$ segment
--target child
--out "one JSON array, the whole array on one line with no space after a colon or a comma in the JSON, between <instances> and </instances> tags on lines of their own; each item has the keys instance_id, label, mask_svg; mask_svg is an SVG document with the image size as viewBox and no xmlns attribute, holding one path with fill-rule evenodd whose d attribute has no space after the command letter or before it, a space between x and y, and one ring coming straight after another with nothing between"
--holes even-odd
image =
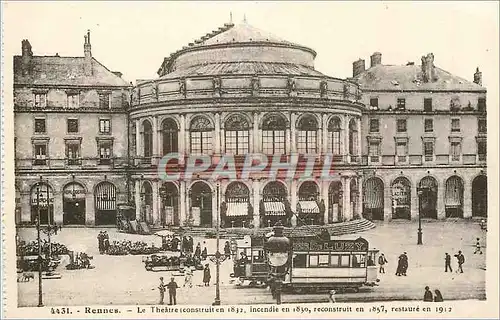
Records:
<instances>
[{"instance_id":1,"label":"child","mask_svg":"<svg viewBox=\"0 0 500 320\"><path fill-rule=\"evenodd\" d=\"M478 253L479 251L479 254L483 254L482 253L480 242L480 238L477 238L476 243L476 248L474 252L474 254Z\"/></svg>"}]
</instances>

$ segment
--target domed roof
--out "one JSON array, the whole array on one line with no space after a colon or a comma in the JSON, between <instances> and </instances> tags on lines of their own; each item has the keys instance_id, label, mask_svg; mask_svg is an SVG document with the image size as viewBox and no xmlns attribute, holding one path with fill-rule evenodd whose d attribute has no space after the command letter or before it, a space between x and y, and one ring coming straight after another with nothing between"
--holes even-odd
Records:
<instances>
[{"instance_id":1,"label":"domed roof","mask_svg":"<svg viewBox=\"0 0 500 320\"><path fill-rule=\"evenodd\" d=\"M200 45L211 45L218 44L231 43L238 42L236 43L253 42L265 42L280 43L292 45L296 45L292 43L275 36L268 32L259 29L248 24L244 22L233 27L226 31L204 41Z\"/></svg>"}]
</instances>

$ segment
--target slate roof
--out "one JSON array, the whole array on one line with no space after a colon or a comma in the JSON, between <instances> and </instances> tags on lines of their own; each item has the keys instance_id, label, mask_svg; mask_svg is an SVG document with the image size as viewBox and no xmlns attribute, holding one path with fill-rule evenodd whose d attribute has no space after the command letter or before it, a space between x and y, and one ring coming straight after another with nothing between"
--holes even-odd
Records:
<instances>
[{"instance_id":1,"label":"slate roof","mask_svg":"<svg viewBox=\"0 0 500 320\"><path fill-rule=\"evenodd\" d=\"M184 69L179 69L165 75L160 79L164 79L193 76L202 76L240 74L268 74L299 75L303 75L323 77L323 74L311 68L300 65L288 63L238 62L225 62L221 63L212 63L194 66Z\"/></svg>"},{"instance_id":2,"label":"slate roof","mask_svg":"<svg viewBox=\"0 0 500 320\"><path fill-rule=\"evenodd\" d=\"M356 77L362 89L367 90L381 91L388 90L410 90L414 91L421 90L446 91L475 91L482 92L487 90L485 88L475 83L459 77L437 67L435 68L436 72L437 80L433 82L423 82L421 66L417 65L405 65L401 66L389 65L377 65L366 70Z\"/></svg>"},{"instance_id":3,"label":"slate roof","mask_svg":"<svg viewBox=\"0 0 500 320\"><path fill-rule=\"evenodd\" d=\"M277 37L270 33L259 29L252 26L246 23L241 23L233 27L222 33L208 39L203 42L202 45L210 45L227 43L242 42L250 42L257 41L277 43L281 43L291 45L295 45L292 43Z\"/></svg>"},{"instance_id":4,"label":"slate roof","mask_svg":"<svg viewBox=\"0 0 500 320\"><path fill-rule=\"evenodd\" d=\"M31 71L29 75L23 77L22 70L22 56L14 56L14 84L38 85L85 86L109 86L116 87L131 86L128 82L115 74L94 58L92 58L92 65L93 73L90 77L85 75L84 71L85 57L79 57L40 56L32 56L30 61Z\"/></svg>"}]
</instances>

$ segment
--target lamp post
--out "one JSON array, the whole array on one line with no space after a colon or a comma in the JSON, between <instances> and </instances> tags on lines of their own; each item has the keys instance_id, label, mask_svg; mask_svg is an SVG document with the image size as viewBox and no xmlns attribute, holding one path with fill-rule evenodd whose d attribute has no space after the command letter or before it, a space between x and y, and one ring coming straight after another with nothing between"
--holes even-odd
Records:
<instances>
[{"instance_id":1,"label":"lamp post","mask_svg":"<svg viewBox=\"0 0 500 320\"><path fill-rule=\"evenodd\" d=\"M40 206L40 189L37 185L36 191L37 211L37 230L38 252L38 299L38 307L43 307L43 302L42 295L43 297L42 280L42 255L41 238L40 231L41 227L40 222L41 217Z\"/></svg>"},{"instance_id":2,"label":"lamp post","mask_svg":"<svg viewBox=\"0 0 500 320\"><path fill-rule=\"evenodd\" d=\"M162 227L166 228L165 227L166 223L166 204L167 190L165 185L162 185L159 189L160 196L162 200L162 219L161 217Z\"/></svg>"},{"instance_id":3,"label":"lamp post","mask_svg":"<svg viewBox=\"0 0 500 320\"><path fill-rule=\"evenodd\" d=\"M219 231L220 225L219 216L220 212L219 197L219 192L220 184L221 183L217 182L216 187L216 202L217 206L216 219L216 251L215 255L216 261L216 288L215 299L213 305L219 305L221 304L220 297L220 270L221 254L219 250L220 234L220 229Z\"/></svg>"},{"instance_id":4,"label":"lamp post","mask_svg":"<svg viewBox=\"0 0 500 320\"><path fill-rule=\"evenodd\" d=\"M282 234L284 229L281 221L278 221L273 229L273 236L270 237L264 245L268 255L268 261L272 268L271 273L270 273L275 285L275 296L278 305L281 304L281 298L282 282L286 273L287 265L289 261L290 244L290 240Z\"/></svg>"},{"instance_id":5,"label":"lamp post","mask_svg":"<svg viewBox=\"0 0 500 320\"><path fill-rule=\"evenodd\" d=\"M422 200L424 193L426 193L427 189L426 187L417 187L417 193L419 197L419 204L418 221L419 223L417 235L417 245L421 245L423 244L422 239L422 233L421 220Z\"/></svg>"}]
</instances>

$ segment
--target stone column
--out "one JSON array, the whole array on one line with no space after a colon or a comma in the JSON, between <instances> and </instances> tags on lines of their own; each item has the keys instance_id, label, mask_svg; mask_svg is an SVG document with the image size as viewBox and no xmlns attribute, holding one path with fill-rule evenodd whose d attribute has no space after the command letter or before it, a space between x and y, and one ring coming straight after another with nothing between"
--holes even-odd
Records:
<instances>
[{"instance_id":1,"label":"stone column","mask_svg":"<svg viewBox=\"0 0 500 320\"><path fill-rule=\"evenodd\" d=\"M186 133L185 116L184 114L180 114L179 119L179 125L180 123L179 130L179 134L178 139L179 147L178 149L180 154L185 154L187 146L186 145L186 138L185 140Z\"/></svg>"},{"instance_id":2,"label":"stone column","mask_svg":"<svg viewBox=\"0 0 500 320\"><path fill-rule=\"evenodd\" d=\"M322 117L322 125L321 129L322 141L322 149L319 151L323 154L326 154L328 151L328 116L327 114L323 114Z\"/></svg>"},{"instance_id":3,"label":"stone column","mask_svg":"<svg viewBox=\"0 0 500 320\"><path fill-rule=\"evenodd\" d=\"M219 206L217 206L217 187L215 184L214 187L212 195L212 227L216 227L217 225L217 215L219 215L219 212L220 202L219 203ZM220 201L220 194L219 195L219 201ZM219 189L219 194L220 192L220 187ZM219 222L220 224L220 219Z\"/></svg>"},{"instance_id":4,"label":"stone column","mask_svg":"<svg viewBox=\"0 0 500 320\"><path fill-rule=\"evenodd\" d=\"M253 220L254 228L259 228L260 226L260 181L256 179L252 181L253 197Z\"/></svg>"},{"instance_id":5,"label":"stone column","mask_svg":"<svg viewBox=\"0 0 500 320\"><path fill-rule=\"evenodd\" d=\"M62 224L63 222L63 202L62 193L58 192L54 192L53 195L54 199L53 201L52 212L53 210L52 214L54 221L52 221L56 224ZM94 224L93 217L92 218L88 223L92 225ZM86 202L86 206L87 208L87 204ZM87 221L87 217L86 215L86 219Z\"/></svg>"},{"instance_id":6,"label":"stone column","mask_svg":"<svg viewBox=\"0 0 500 320\"><path fill-rule=\"evenodd\" d=\"M138 178L136 181L135 179L135 202L136 216L136 220L140 220L141 218L141 182Z\"/></svg>"},{"instance_id":7,"label":"stone column","mask_svg":"<svg viewBox=\"0 0 500 320\"><path fill-rule=\"evenodd\" d=\"M290 154L291 152L291 146L292 144L295 145L291 139L291 130L290 128L286 128L285 133L285 154Z\"/></svg>"},{"instance_id":8,"label":"stone column","mask_svg":"<svg viewBox=\"0 0 500 320\"><path fill-rule=\"evenodd\" d=\"M466 218L471 218L472 216L472 189L470 179L465 179L464 184L463 201L463 217Z\"/></svg>"},{"instance_id":9,"label":"stone column","mask_svg":"<svg viewBox=\"0 0 500 320\"><path fill-rule=\"evenodd\" d=\"M190 154L191 150L190 149L190 134L189 127L190 129L189 122L189 117L186 115L184 115L184 123L185 133L184 138L185 150L185 154Z\"/></svg>"},{"instance_id":10,"label":"stone column","mask_svg":"<svg viewBox=\"0 0 500 320\"><path fill-rule=\"evenodd\" d=\"M157 180L153 180L152 183L152 196L153 200L152 205L153 225L155 226L159 226L160 224L159 202L159 188L159 184Z\"/></svg>"},{"instance_id":11,"label":"stone column","mask_svg":"<svg viewBox=\"0 0 500 320\"><path fill-rule=\"evenodd\" d=\"M215 113L215 130L214 149L214 154L216 155L220 155L221 153L221 141L220 137L221 133L220 118L220 113Z\"/></svg>"},{"instance_id":12,"label":"stone column","mask_svg":"<svg viewBox=\"0 0 500 320\"><path fill-rule=\"evenodd\" d=\"M254 111L253 116L253 133L252 135L254 140L253 141L253 153L260 153L261 151L260 142L260 138L262 134L260 130L259 129L259 113Z\"/></svg>"},{"instance_id":13,"label":"stone column","mask_svg":"<svg viewBox=\"0 0 500 320\"><path fill-rule=\"evenodd\" d=\"M295 112L291 112L290 114L289 112L290 126L290 137L291 139L286 140L291 142L291 148L289 149L291 152L292 153L297 153L297 136L296 129L297 115Z\"/></svg>"},{"instance_id":14,"label":"stone column","mask_svg":"<svg viewBox=\"0 0 500 320\"><path fill-rule=\"evenodd\" d=\"M85 195L85 224L91 226L95 225L95 214L94 195L90 192ZM61 224L62 222L62 215L61 217Z\"/></svg>"},{"instance_id":15,"label":"stone column","mask_svg":"<svg viewBox=\"0 0 500 320\"><path fill-rule=\"evenodd\" d=\"M141 132L141 128L140 121L138 118L135 122L136 132L136 156L138 157L142 157L142 149Z\"/></svg>"},{"instance_id":16,"label":"stone column","mask_svg":"<svg viewBox=\"0 0 500 320\"><path fill-rule=\"evenodd\" d=\"M159 117L155 116L153 117L152 128L153 139L152 162L151 160L152 165L157 165L159 156L159 152L158 133L158 118Z\"/></svg>"},{"instance_id":17,"label":"stone column","mask_svg":"<svg viewBox=\"0 0 500 320\"><path fill-rule=\"evenodd\" d=\"M342 137L340 142L341 152L344 157L344 162L349 162L349 154L348 156L349 150L349 117L348 115L344 115L343 124L341 131L341 135Z\"/></svg>"},{"instance_id":18,"label":"stone column","mask_svg":"<svg viewBox=\"0 0 500 320\"><path fill-rule=\"evenodd\" d=\"M21 193L20 203L21 207L21 222L32 222L31 219L31 209L32 211L31 202L31 195L29 192L23 193L25 192Z\"/></svg>"},{"instance_id":19,"label":"stone column","mask_svg":"<svg viewBox=\"0 0 500 320\"><path fill-rule=\"evenodd\" d=\"M322 181L321 182L320 188L321 192L321 199L323 199L325 207L324 217L323 218L324 224L328 224L329 218L328 220L329 210L329 205L330 207L328 194L329 186L329 182L331 181L324 180Z\"/></svg>"},{"instance_id":20,"label":"stone column","mask_svg":"<svg viewBox=\"0 0 500 320\"><path fill-rule=\"evenodd\" d=\"M437 212L437 218L440 219L444 219L446 218L445 207L445 191L446 187L444 182L440 183L438 183L437 200L436 208Z\"/></svg>"},{"instance_id":21,"label":"stone column","mask_svg":"<svg viewBox=\"0 0 500 320\"><path fill-rule=\"evenodd\" d=\"M412 186L410 190L410 197L411 201L410 210L410 217L412 221L414 220L418 220L419 212L419 207L420 209L419 203L419 199L420 201L416 188L416 186Z\"/></svg>"},{"instance_id":22,"label":"stone column","mask_svg":"<svg viewBox=\"0 0 500 320\"><path fill-rule=\"evenodd\" d=\"M357 179L358 189L358 194L357 201L356 212L359 218L363 218L363 200L362 202L363 196L363 189L362 178L363 177L359 176L355 179Z\"/></svg>"},{"instance_id":23,"label":"stone column","mask_svg":"<svg viewBox=\"0 0 500 320\"><path fill-rule=\"evenodd\" d=\"M343 206L342 213L343 217L342 221L348 221L352 220L352 212L350 198L350 184L351 178L346 176L347 177L343 177L343 184L342 182L343 188Z\"/></svg>"},{"instance_id":24,"label":"stone column","mask_svg":"<svg viewBox=\"0 0 500 320\"><path fill-rule=\"evenodd\" d=\"M361 126L361 118L357 118L356 120L357 128L357 145L356 154L358 155L359 159L360 163L361 162L362 148L362 144L361 146L362 141Z\"/></svg>"},{"instance_id":25,"label":"stone column","mask_svg":"<svg viewBox=\"0 0 500 320\"><path fill-rule=\"evenodd\" d=\"M392 220L392 190L389 181L384 181L384 222L388 222Z\"/></svg>"},{"instance_id":26,"label":"stone column","mask_svg":"<svg viewBox=\"0 0 500 320\"><path fill-rule=\"evenodd\" d=\"M295 219L292 219L292 227L295 227L297 224L297 219L298 215L297 208L298 198L297 194L298 186L298 182L295 178L294 180L292 180L289 188L290 190L290 204L292 211L296 213L296 215L297 215Z\"/></svg>"},{"instance_id":27,"label":"stone column","mask_svg":"<svg viewBox=\"0 0 500 320\"><path fill-rule=\"evenodd\" d=\"M185 219L186 221L187 205L188 201L186 193L186 182L184 181L180 181L179 187L180 191L180 195L179 200L180 201L179 206L179 223L181 226L184 225Z\"/></svg>"}]
</instances>

